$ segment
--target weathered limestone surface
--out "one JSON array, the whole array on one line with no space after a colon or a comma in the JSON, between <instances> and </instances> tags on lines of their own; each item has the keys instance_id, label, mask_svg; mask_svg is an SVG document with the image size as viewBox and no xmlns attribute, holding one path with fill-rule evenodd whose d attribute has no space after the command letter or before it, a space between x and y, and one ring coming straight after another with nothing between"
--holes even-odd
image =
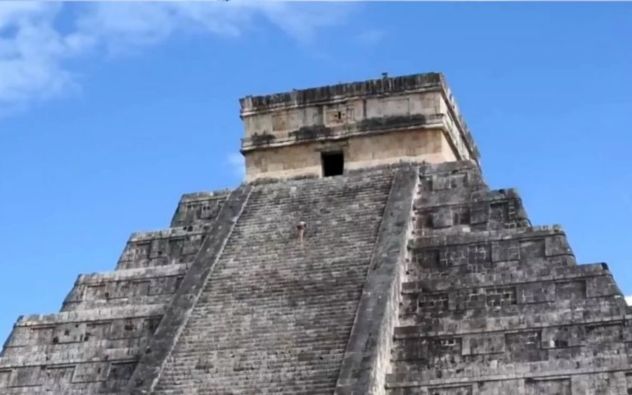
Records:
<instances>
[{"instance_id":1,"label":"weathered limestone surface","mask_svg":"<svg viewBox=\"0 0 632 395\"><path fill-rule=\"evenodd\" d=\"M0 358L0 394L56 393L61 394L121 393L135 369L140 356L144 352L187 271L190 260L198 251L194 244L203 240L227 197L226 191L218 194L199 194L183 196L172 222L172 228L162 231L132 235L115 272L80 275L63 304L61 313L49 315L20 317L5 345Z\"/></svg>"},{"instance_id":2,"label":"weathered limestone surface","mask_svg":"<svg viewBox=\"0 0 632 395\"><path fill-rule=\"evenodd\" d=\"M151 392L156 384L167 358L179 340L183 329L193 309L197 305L202 291L211 273L222 254L228 240L232 233L236 223L247 204L252 188L248 186L243 186L233 191L224 202L213 222L213 228L204 242L164 315L162 320L138 365L125 391L142 394Z\"/></svg>"},{"instance_id":3,"label":"weathered limestone surface","mask_svg":"<svg viewBox=\"0 0 632 395\"><path fill-rule=\"evenodd\" d=\"M242 114L247 128L243 147L250 182L228 192L184 194L168 229L132 234L113 272L80 275L58 314L20 316L0 356L0 394L314 394L318 393L414 395L603 395L632 393L632 314L605 263L578 265L561 227L532 226L515 189L490 190L482 178L475 146L442 76L423 74L325 87L242 99ZM320 151L344 150L344 175L321 178Z\"/></svg>"},{"instance_id":4,"label":"weathered limestone surface","mask_svg":"<svg viewBox=\"0 0 632 395\"><path fill-rule=\"evenodd\" d=\"M347 346L338 378L335 392L341 394L359 394L380 392L384 387L385 375L382 373L390 367L388 353L392 346L392 342L397 298L399 291L399 279L402 266L400 262L405 260L407 243L411 229L412 203L418 177L417 166L403 167L395 177L374 250L367 278L356 314L354 325Z\"/></svg>"},{"instance_id":5,"label":"weathered limestone surface","mask_svg":"<svg viewBox=\"0 0 632 395\"><path fill-rule=\"evenodd\" d=\"M630 353L632 333L629 323L629 311L605 264L577 265L564 233L557 227L531 227L516 193L511 190L489 191L482 182L478 168L474 164L454 163L421 167L419 189L414 207L415 231L409 245L410 255L404 264L394 337L390 355L392 366L386 377L386 389L389 394L598 394L626 394L632 392Z\"/></svg>"},{"instance_id":6,"label":"weathered limestone surface","mask_svg":"<svg viewBox=\"0 0 632 395\"><path fill-rule=\"evenodd\" d=\"M264 96L249 96L241 99L241 114L245 128L245 137L242 141L242 151L245 157L248 181L264 178L283 178L321 175L320 152L340 151L344 153L347 169L353 169L410 161L437 163L458 160L478 160L478 151L443 76L436 73L428 73L335 85Z\"/></svg>"},{"instance_id":7,"label":"weathered limestone surface","mask_svg":"<svg viewBox=\"0 0 632 395\"><path fill-rule=\"evenodd\" d=\"M300 180L251 185L248 197L230 211L221 210L232 195L183 197L170 230L133 235L115 272L80 276L58 315L21 317L6 344L0 362L1 393L284 393L499 394L627 394L632 387L630 313L605 264L578 265L559 227L532 227L515 190L489 190L473 162L456 162L444 164L368 169L333 178ZM198 249L171 248L176 241L200 237ZM142 241L149 243L142 254L126 255ZM295 226L302 220L307 224L302 244ZM200 254L201 246L217 245L212 255ZM221 236L217 217L224 217L225 236Z\"/></svg>"},{"instance_id":8,"label":"weathered limestone surface","mask_svg":"<svg viewBox=\"0 0 632 395\"><path fill-rule=\"evenodd\" d=\"M219 261L210 276L176 346L167 361L156 389L156 393L325 393L333 391L369 265L385 205L391 188L392 170L386 169L341 177L256 185ZM306 223L304 239L301 243L296 226L301 220Z\"/></svg>"}]
</instances>

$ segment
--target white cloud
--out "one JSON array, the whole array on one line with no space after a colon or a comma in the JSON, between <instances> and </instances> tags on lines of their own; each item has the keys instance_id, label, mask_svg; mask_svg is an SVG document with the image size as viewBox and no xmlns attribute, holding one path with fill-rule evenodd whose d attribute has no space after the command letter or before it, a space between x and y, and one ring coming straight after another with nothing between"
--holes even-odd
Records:
<instances>
[{"instance_id":1,"label":"white cloud","mask_svg":"<svg viewBox=\"0 0 632 395\"><path fill-rule=\"evenodd\" d=\"M78 88L75 76L64 66L66 60L90 53L116 55L159 43L177 32L187 32L221 36L238 37L249 31L257 31L257 22L263 20L274 25L297 40L307 42L313 39L316 31L320 28L338 23L344 19L349 8L326 5L316 7L312 4L291 4L278 2L233 0L229 2L118 2L85 3L79 4L12 1L0 1L0 114L25 106L31 102L73 92ZM65 29L59 28L59 21L64 16Z\"/></svg>"},{"instance_id":2,"label":"white cloud","mask_svg":"<svg viewBox=\"0 0 632 395\"><path fill-rule=\"evenodd\" d=\"M65 58L83 50L84 41L74 34L61 35L52 27L55 17L59 11L60 6L50 3L18 2L1 2L0 7L0 114L9 112L15 108L31 100L35 100L57 95L74 86L71 74L62 68L60 62Z\"/></svg>"},{"instance_id":3,"label":"white cloud","mask_svg":"<svg viewBox=\"0 0 632 395\"><path fill-rule=\"evenodd\" d=\"M239 2L229 4L218 2L194 3L170 2L153 3L149 2L140 3L106 2L89 4L89 8L77 20L78 29L90 36L97 38L97 42L111 52L125 51L135 47L139 47L158 43L167 38L177 31L195 31L203 33L227 36L238 36L247 28L252 19L254 11L259 7L245 7Z\"/></svg>"},{"instance_id":4,"label":"white cloud","mask_svg":"<svg viewBox=\"0 0 632 395\"><path fill-rule=\"evenodd\" d=\"M632 306L632 295L628 296L625 296L625 300L628 306Z\"/></svg>"},{"instance_id":5,"label":"white cloud","mask_svg":"<svg viewBox=\"0 0 632 395\"><path fill-rule=\"evenodd\" d=\"M266 4L262 11L266 18L276 25L292 37L304 43L307 43L313 40L316 33L319 29L342 23L347 17L354 5L347 3L323 4L305 3L299 9L297 4L289 4L276 1L261 1L260 4Z\"/></svg>"}]
</instances>

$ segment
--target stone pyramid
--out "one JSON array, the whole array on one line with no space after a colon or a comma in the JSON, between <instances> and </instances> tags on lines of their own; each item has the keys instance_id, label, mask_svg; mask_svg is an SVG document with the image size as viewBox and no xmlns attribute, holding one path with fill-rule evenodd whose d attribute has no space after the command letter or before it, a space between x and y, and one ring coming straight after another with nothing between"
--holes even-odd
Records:
<instances>
[{"instance_id":1,"label":"stone pyramid","mask_svg":"<svg viewBox=\"0 0 632 395\"><path fill-rule=\"evenodd\" d=\"M168 229L131 235L114 272L80 275L57 314L19 317L0 357L0 394L336 394L447 395L499 394L632 394L632 314L605 263L578 265L560 226L532 226L515 189L490 190L482 178L477 150L442 75L432 73L364 81L241 99L241 115L246 129L241 148L246 160L246 182L233 190L183 195Z\"/></svg>"}]
</instances>

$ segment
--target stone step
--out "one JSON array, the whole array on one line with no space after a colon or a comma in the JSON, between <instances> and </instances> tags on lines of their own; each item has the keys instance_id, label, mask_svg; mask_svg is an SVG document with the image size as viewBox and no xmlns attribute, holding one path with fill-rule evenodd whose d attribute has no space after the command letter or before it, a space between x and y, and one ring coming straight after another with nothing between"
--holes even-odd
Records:
<instances>
[{"instance_id":1,"label":"stone step","mask_svg":"<svg viewBox=\"0 0 632 395\"><path fill-rule=\"evenodd\" d=\"M104 282L111 282L133 280L141 278L146 279L180 275L185 273L188 267L187 265L181 264L176 264L172 265L168 265L155 267L123 269L108 272L96 273L82 274L78 276L76 283L93 285L94 284L100 284Z\"/></svg>"},{"instance_id":2,"label":"stone step","mask_svg":"<svg viewBox=\"0 0 632 395\"><path fill-rule=\"evenodd\" d=\"M623 342L632 341L632 329L622 320L599 323L579 324L572 323L559 326L550 326L518 331L500 331L465 334L454 336L419 337L415 338L396 339L391 350L391 359L395 361L409 361L413 364L419 364L415 361L425 361L431 367L445 363L475 363L480 359L495 359L509 363L518 358L537 356L529 354L529 350L551 351L555 356L568 350L572 353L592 347L601 348L614 347L618 350L626 350L630 347ZM520 355L509 358L507 353Z\"/></svg>"},{"instance_id":3,"label":"stone step","mask_svg":"<svg viewBox=\"0 0 632 395\"><path fill-rule=\"evenodd\" d=\"M180 200L171 222L171 227L186 226L195 224L199 222L209 222L215 219L229 195L231 190L219 190L221 191L191 193L183 195Z\"/></svg>"},{"instance_id":4,"label":"stone step","mask_svg":"<svg viewBox=\"0 0 632 395\"><path fill-rule=\"evenodd\" d=\"M468 160L460 160L462 161L457 161L438 163L433 164L429 163L425 163L419 166L419 173L420 177L432 176L432 175L444 177L455 177L459 178L464 174L475 176L480 176L480 170L476 162Z\"/></svg>"},{"instance_id":5,"label":"stone step","mask_svg":"<svg viewBox=\"0 0 632 395\"><path fill-rule=\"evenodd\" d=\"M349 333L348 327L343 327L339 330L332 330L325 332L327 327L323 325L313 328L295 328L298 330L293 331L281 329L278 334L270 334L265 332L262 327L252 329L258 333L257 339L253 339L248 335L250 328L234 329L234 334L225 332L231 328L228 324L223 331L220 329L213 331L204 331L198 326L191 326L190 335L196 334L203 335L209 339L214 339L219 343L225 343L217 346L212 350L235 349L237 350L248 349L256 350L261 349L270 349L271 346L284 348L289 343L293 344L299 350L306 348L316 351L328 351L333 350L335 346L339 348L347 343L338 339ZM179 352L185 356L188 352L201 353L199 349L192 345L187 344L183 344ZM299 337L300 333L305 333L306 337ZM345 325L351 325L348 321ZM290 341L286 339L293 339Z\"/></svg>"},{"instance_id":6,"label":"stone step","mask_svg":"<svg viewBox=\"0 0 632 395\"><path fill-rule=\"evenodd\" d=\"M436 234L432 232L425 235L417 235L410 240L409 245L409 249L414 250L436 247L455 246L477 244L488 244L494 242L499 242L517 240L538 240L552 238L565 238L565 234L559 225L553 225L551 226L534 226L523 228L500 229L469 232L457 232L450 234Z\"/></svg>"},{"instance_id":7,"label":"stone step","mask_svg":"<svg viewBox=\"0 0 632 395\"><path fill-rule=\"evenodd\" d=\"M131 306L117 307L71 312L63 312L51 314L40 314L28 315L20 317L16 323L16 327L27 327L48 326L58 324L92 322L96 321L142 317L148 317L160 315L164 312L164 306L160 305L133 305Z\"/></svg>"},{"instance_id":8,"label":"stone step","mask_svg":"<svg viewBox=\"0 0 632 395\"><path fill-rule=\"evenodd\" d=\"M64 303L61 310L62 312L81 311L117 307L122 307L141 304L154 305L167 305L172 301L174 293L169 294L144 296L135 296L127 298L123 297L114 299L89 299L86 301L70 301Z\"/></svg>"},{"instance_id":9,"label":"stone step","mask_svg":"<svg viewBox=\"0 0 632 395\"><path fill-rule=\"evenodd\" d=\"M454 313L441 317L425 317L421 316L400 320L399 326L395 328L394 339L434 336L457 336L462 334L491 332L511 330L525 330L529 328L538 328L565 325L576 323L592 323L619 320L625 315L626 306L623 300L611 297L586 299L578 301L560 301L529 305L515 305L505 306L497 311L489 310L483 315L480 311L468 310L460 314Z\"/></svg>"},{"instance_id":10,"label":"stone step","mask_svg":"<svg viewBox=\"0 0 632 395\"><path fill-rule=\"evenodd\" d=\"M152 268L130 269L120 270L108 273L103 273L84 275L80 275L73 288L64 301L62 311L70 311L100 308L119 305L136 304L164 304L169 302L172 296L176 292L187 269L187 265L179 264Z\"/></svg>"},{"instance_id":11,"label":"stone step","mask_svg":"<svg viewBox=\"0 0 632 395\"><path fill-rule=\"evenodd\" d=\"M164 312L164 305L131 305L133 306L113 307L102 309L64 312L50 315L38 315L23 317L17 322L4 347L4 353L10 353L9 349L14 347L18 348L32 346L60 345L102 340L112 340L133 339L151 336L159 323Z\"/></svg>"},{"instance_id":12,"label":"stone step","mask_svg":"<svg viewBox=\"0 0 632 395\"><path fill-rule=\"evenodd\" d=\"M403 287L400 305L400 318L405 319L411 316L435 317L453 314L460 316L471 310L482 313L496 315L501 313L505 310L519 309L521 305L536 306L542 303L556 302L561 303L571 299L578 301L588 298L597 298L612 297L616 299L623 299L622 295L610 274L595 276L577 276L565 279L555 278L541 278L533 277L533 282L505 283L499 282L489 283L484 286L456 281L452 285L446 284L444 289L432 289L433 285L414 289Z\"/></svg>"},{"instance_id":13,"label":"stone step","mask_svg":"<svg viewBox=\"0 0 632 395\"><path fill-rule=\"evenodd\" d=\"M509 378L529 378L533 379L549 376L566 377L578 374L591 374L615 370L628 369L628 357L620 348L612 347L600 347L596 346L580 352L572 358L568 352L549 354L550 359L540 361L510 362L502 362L492 356L488 360L474 363L466 363L461 366L443 369L437 368L423 369L412 365L408 366L400 364L394 372L386 376L387 388L423 386L431 386L472 382L480 382L501 380Z\"/></svg>"},{"instance_id":14,"label":"stone step","mask_svg":"<svg viewBox=\"0 0 632 395\"><path fill-rule=\"evenodd\" d=\"M463 265L449 271L443 270L430 272L419 268L416 263L408 262L402 280L402 293L418 292L423 289L437 290L448 290L460 287L461 284L469 286L491 286L495 284L528 283L532 281L555 279L562 280L581 277L612 276L606 263L600 263L575 265L558 259L543 259L538 261L534 260L524 263L517 261L510 261L494 265ZM483 270L486 266L488 270Z\"/></svg>"},{"instance_id":15,"label":"stone step","mask_svg":"<svg viewBox=\"0 0 632 395\"><path fill-rule=\"evenodd\" d=\"M476 198L466 197L462 200L453 200L448 204L443 198L432 202L430 197L421 198L416 201L413 212L415 220L414 234L425 234L430 231L453 232L460 229L464 232L470 232L508 228L527 228L530 224L519 197L510 190L500 190L504 192L494 191L476 194Z\"/></svg>"},{"instance_id":16,"label":"stone step","mask_svg":"<svg viewBox=\"0 0 632 395\"><path fill-rule=\"evenodd\" d=\"M86 362L74 364L65 363L61 364L48 364L37 366L23 366L11 368L1 368L0 373L0 391L4 394L8 393L13 394L60 393L66 394L71 393L121 393L121 386L125 384L137 364L136 360L123 359L115 361Z\"/></svg>"},{"instance_id":17,"label":"stone step","mask_svg":"<svg viewBox=\"0 0 632 395\"><path fill-rule=\"evenodd\" d=\"M470 206L477 208L479 205L483 207L496 203L504 203L508 201L515 201L521 207L521 199L517 190L513 188L499 189L495 189L481 188L478 184L476 189L470 189L463 191L459 190L456 194L454 190L431 191L431 193L425 192L421 189L413 203L413 212L415 213L442 208Z\"/></svg>"},{"instance_id":18,"label":"stone step","mask_svg":"<svg viewBox=\"0 0 632 395\"><path fill-rule=\"evenodd\" d=\"M114 390L115 392L108 391L106 392L101 389L102 385L98 383L94 385L85 385L80 389L72 389L61 384L49 387L25 387L3 388L2 389L4 395L50 395L55 392L63 391L63 395L82 395L98 393L100 395L120 395L119 390Z\"/></svg>"},{"instance_id":19,"label":"stone step","mask_svg":"<svg viewBox=\"0 0 632 395\"><path fill-rule=\"evenodd\" d=\"M437 272L446 271L448 275L455 270L462 272L469 270L477 270L486 266L490 268L513 261L518 261L531 266L543 261L557 261L564 265L574 264L574 257L564 234L555 232L539 232L511 229L507 229L496 233L495 237L486 238L481 236L492 232L479 232L465 233L443 237L430 237L416 238L409 242L410 256L411 262L415 264L419 272ZM407 268L415 268L412 264ZM462 269L454 269L461 265Z\"/></svg>"},{"instance_id":20,"label":"stone step","mask_svg":"<svg viewBox=\"0 0 632 395\"><path fill-rule=\"evenodd\" d=\"M47 366L86 363L102 363L107 365L108 361L120 361L124 360L137 359L140 352L142 352L141 345L139 344L115 348L110 347L117 345L115 342L100 341L98 342L91 342L67 344L44 347L16 347L12 352L6 353L0 358L0 363L3 368L7 368L31 366Z\"/></svg>"},{"instance_id":21,"label":"stone step","mask_svg":"<svg viewBox=\"0 0 632 395\"><path fill-rule=\"evenodd\" d=\"M184 194L180 199L180 201L171 221L171 227L195 225L194 224L214 221L231 191L227 190L222 190L211 192L200 192Z\"/></svg>"},{"instance_id":22,"label":"stone step","mask_svg":"<svg viewBox=\"0 0 632 395\"><path fill-rule=\"evenodd\" d=\"M314 363L307 361L301 364L291 362L266 368L262 360L262 364L251 367L247 366L239 367L223 371L217 371L207 369L203 366L195 371L204 374L198 381L188 386L186 382L187 372L182 371L183 385L179 386L179 393L194 393L202 388L213 388L213 393L224 394L229 393L238 394L247 393L251 394L258 393L257 387L263 385L266 392L275 394L287 392L294 393L294 388L302 390L312 394L317 393L331 393L331 388L335 385L335 381L326 377L336 375L340 367L338 362L332 362ZM159 384L156 393L169 393L163 385ZM197 361L182 361L196 363ZM316 392L319 388L323 392Z\"/></svg>"},{"instance_id":23,"label":"stone step","mask_svg":"<svg viewBox=\"0 0 632 395\"><path fill-rule=\"evenodd\" d=\"M171 228L163 230L151 232L133 233L125 247L117 264L117 270L161 266L187 263L193 260L199 249L211 224L198 224L180 228Z\"/></svg>"},{"instance_id":24,"label":"stone step","mask_svg":"<svg viewBox=\"0 0 632 395\"><path fill-rule=\"evenodd\" d=\"M100 395L119 395L122 393L118 390L103 391L101 382L90 385L85 385L80 389L73 389L68 387L64 384L60 384L56 386L46 387L48 386L40 387L25 387L3 388L2 390L4 395L50 395L56 392L63 391L63 395L82 395L98 393ZM75 385L70 385L74 387Z\"/></svg>"}]
</instances>

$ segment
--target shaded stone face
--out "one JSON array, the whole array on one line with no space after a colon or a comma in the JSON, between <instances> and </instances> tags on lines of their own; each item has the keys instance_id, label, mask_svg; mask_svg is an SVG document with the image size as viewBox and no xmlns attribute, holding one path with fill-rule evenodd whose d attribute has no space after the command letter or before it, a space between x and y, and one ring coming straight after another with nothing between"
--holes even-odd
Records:
<instances>
[{"instance_id":1,"label":"shaded stone face","mask_svg":"<svg viewBox=\"0 0 632 395\"><path fill-rule=\"evenodd\" d=\"M272 139L258 141L259 147L246 152L246 159L268 164L278 156L277 171L249 168L254 181L233 190L183 195L168 229L132 234L113 272L80 275L57 314L24 316L19 318L0 356L0 394L215 394L294 393L466 395L555 395L632 394L632 315L605 263L578 265L561 227L532 226L515 189L490 190L484 182L477 160L465 160L444 129L410 129L337 138L338 129L329 122L373 128L422 120L419 115L391 115L405 107L400 98L443 82L437 75L419 75L243 99L244 115L320 105L341 97L365 95L384 106L382 120L355 119L355 111L323 112L323 126L300 125L289 144L275 146ZM320 177L321 158L345 159L329 167L332 177ZM293 121L274 118L278 130L290 130ZM305 153L308 147L320 147L313 158ZM409 154L412 163L396 163Z\"/></svg>"},{"instance_id":2,"label":"shaded stone face","mask_svg":"<svg viewBox=\"0 0 632 395\"><path fill-rule=\"evenodd\" d=\"M266 96L241 98L241 116L244 122L245 136L242 142L242 151L246 159L246 177L248 181L263 178L274 179L324 175L321 153L338 152L344 153L345 169L355 169L404 161L438 163L457 160L478 160L476 148L441 75L437 74L416 75L329 86Z\"/></svg>"}]
</instances>

